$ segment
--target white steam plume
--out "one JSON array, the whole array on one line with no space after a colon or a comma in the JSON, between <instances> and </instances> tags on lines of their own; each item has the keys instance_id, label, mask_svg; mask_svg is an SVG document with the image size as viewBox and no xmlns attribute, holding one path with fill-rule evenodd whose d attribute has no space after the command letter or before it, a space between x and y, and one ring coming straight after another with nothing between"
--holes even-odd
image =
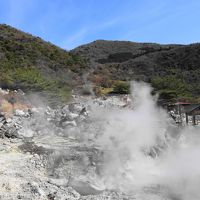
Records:
<instances>
[{"instance_id":1,"label":"white steam plume","mask_svg":"<svg viewBox=\"0 0 200 200\"><path fill-rule=\"evenodd\" d=\"M198 189L200 186L200 141L199 128L183 128L177 137L176 129L170 128L173 127L167 113L156 105L156 98L151 96L151 87L144 83L138 83L134 82L132 85L132 92L134 107L133 109L117 110L106 109L99 111L102 115L98 114L105 122L102 127L103 133L98 139L97 142L104 151L104 162L101 175L106 188L132 192L149 187L162 188L162 193L169 198L173 199L194 200L200 199L200 193ZM152 151L156 154L152 157Z\"/></svg>"}]
</instances>

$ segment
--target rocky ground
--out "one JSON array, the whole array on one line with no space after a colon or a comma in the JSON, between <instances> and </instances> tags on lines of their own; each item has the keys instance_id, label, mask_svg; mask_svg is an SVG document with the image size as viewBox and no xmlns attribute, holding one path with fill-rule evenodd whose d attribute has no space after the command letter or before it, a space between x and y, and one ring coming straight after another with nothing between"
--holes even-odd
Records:
<instances>
[{"instance_id":1,"label":"rocky ground","mask_svg":"<svg viewBox=\"0 0 200 200\"><path fill-rule=\"evenodd\" d=\"M146 199L167 199L153 190L147 191L142 191L131 194L126 194L114 189L106 188L104 182L101 178L104 152L94 141L103 129L102 124L108 122L96 123L94 115L91 110L95 108L98 112L98 107L116 107L122 109L128 107L132 107L130 96L122 96L120 97L112 97L105 99L94 99L82 97L74 97L74 101L67 105L53 109L49 107L26 107L26 109L15 109L13 113L7 114L3 111L0 120L1 121L0 128L0 176L1 180L0 193L0 199L22 199L26 200L30 199L45 200L64 200L68 199L93 200L114 199L118 200L139 199L143 200Z\"/></svg>"},{"instance_id":2,"label":"rocky ground","mask_svg":"<svg viewBox=\"0 0 200 200\"><path fill-rule=\"evenodd\" d=\"M100 151L94 145L91 140L89 143L90 138L85 138L78 134L82 130L86 128L86 124L90 123L88 108L81 104L75 102L53 110L49 107L44 107L20 109L16 108L13 114L6 104L7 111L3 110L0 119L0 163L1 167L0 172L1 181L0 192L0 199L47 199L51 200L70 199L104 199L113 198L122 199L122 195L112 191L106 191L104 187L98 183L97 163L100 156ZM95 104L101 105L101 101L95 101Z\"/></svg>"}]
</instances>

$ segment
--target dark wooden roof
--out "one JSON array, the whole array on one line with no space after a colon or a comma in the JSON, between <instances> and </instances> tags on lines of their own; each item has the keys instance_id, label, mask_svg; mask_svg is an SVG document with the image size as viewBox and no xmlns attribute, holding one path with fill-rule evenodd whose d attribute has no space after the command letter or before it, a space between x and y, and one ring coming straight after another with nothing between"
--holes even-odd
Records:
<instances>
[{"instance_id":1,"label":"dark wooden roof","mask_svg":"<svg viewBox=\"0 0 200 200\"><path fill-rule=\"evenodd\" d=\"M200 109L200 104L193 104L185 106L184 110L186 111L184 112L188 114L191 113L195 110Z\"/></svg>"},{"instance_id":2,"label":"dark wooden roof","mask_svg":"<svg viewBox=\"0 0 200 200\"><path fill-rule=\"evenodd\" d=\"M177 102L173 105L190 105L192 103L186 102Z\"/></svg>"}]
</instances>

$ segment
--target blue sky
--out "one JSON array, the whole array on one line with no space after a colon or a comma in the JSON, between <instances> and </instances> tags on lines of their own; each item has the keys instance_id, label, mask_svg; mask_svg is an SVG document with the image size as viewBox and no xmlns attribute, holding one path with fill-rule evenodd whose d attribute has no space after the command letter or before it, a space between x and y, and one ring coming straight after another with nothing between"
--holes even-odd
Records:
<instances>
[{"instance_id":1,"label":"blue sky","mask_svg":"<svg viewBox=\"0 0 200 200\"><path fill-rule=\"evenodd\" d=\"M200 0L0 0L0 23L5 23L32 34L38 36L59 46L68 50L80 45L99 39L114 40L126 40L138 42L176 43L188 44L189 43L200 42Z\"/></svg>"}]
</instances>

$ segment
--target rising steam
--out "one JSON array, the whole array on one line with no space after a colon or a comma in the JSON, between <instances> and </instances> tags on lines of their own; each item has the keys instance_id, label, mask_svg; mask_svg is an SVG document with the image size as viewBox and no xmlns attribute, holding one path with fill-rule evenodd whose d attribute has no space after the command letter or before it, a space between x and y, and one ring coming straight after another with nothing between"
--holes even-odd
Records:
<instances>
[{"instance_id":1,"label":"rising steam","mask_svg":"<svg viewBox=\"0 0 200 200\"><path fill-rule=\"evenodd\" d=\"M103 109L98 112L98 117L103 119L102 128L103 132L97 140L97 144L104 150L104 163L102 166L101 178L104 183L106 188L111 189L117 189L126 192L133 192L147 188L154 188L155 192L161 193L168 198L174 199L193 200L200 199L200 193L198 189L200 186L200 143L199 128L195 127L184 128L180 130L172 122L165 111L156 105L156 98L151 95L151 87L144 83L138 83L134 82L132 85L132 96L134 109Z\"/></svg>"},{"instance_id":2,"label":"rising steam","mask_svg":"<svg viewBox=\"0 0 200 200\"><path fill-rule=\"evenodd\" d=\"M199 190L200 184L200 135L198 126L194 127L178 127L169 116L165 110L156 105L157 96L151 96L152 88L148 85L144 83L132 82L132 104L127 106L120 107L108 105L103 101L98 102L97 99L87 100L83 103L89 113L82 115L78 114L81 109L75 113L70 113L70 106L68 105L61 109L56 111L52 109L45 111L45 109L38 110L24 125L21 134L26 136L28 132L33 138L36 133L39 141L41 136L48 136L51 143L56 142L55 135L60 137L60 141L65 141L65 138L73 138L77 141L75 149L79 148L81 149L84 144L91 152L78 161L74 160L76 167L72 164L72 174L77 176L78 172L73 172L78 167L88 176L91 165L96 168L96 172L89 176L91 182L98 182L102 189L115 190L130 194L145 194L140 199L156 199L148 197L148 193L154 193L161 198L156 198L160 200L166 199L177 200L200 200L200 194ZM54 155L51 155L50 164L52 169L52 173L57 170L56 168L62 168L63 174L69 174L68 161L71 150L70 146L65 146L63 151L58 152ZM68 120L67 122L62 120L63 115ZM94 164L92 156L97 157ZM46 114L51 117L46 119ZM91 147L96 147L94 152ZM62 127L66 125L66 129Z\"/></svg>"}]
</instances>

